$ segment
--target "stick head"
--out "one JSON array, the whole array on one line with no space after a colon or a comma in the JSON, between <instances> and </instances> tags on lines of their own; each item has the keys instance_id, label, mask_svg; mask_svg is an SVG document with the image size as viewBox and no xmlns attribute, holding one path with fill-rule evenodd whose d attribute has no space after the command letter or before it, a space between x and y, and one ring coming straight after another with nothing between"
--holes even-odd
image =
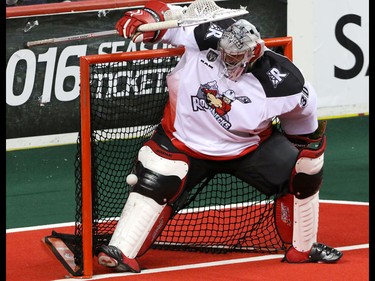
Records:
<instances>
[{"instance_id":1,"label":"stick head","mask_svg":"<svg viewBox=\"0 0 375 281\"><path fill-rule=\"evenodd\" d=\"M223 8L217 5L214 0L195 0L188 6L180 7L172 5L168 5L171 9L165 12L165 20L172 20L191 21L191 23L182 23L181 26L185 26L203 23L206 22L213 21L241 16L247 14L248 12L245 7L241 6L239 9L235 9Z\"/></svg>"}]
</instances>

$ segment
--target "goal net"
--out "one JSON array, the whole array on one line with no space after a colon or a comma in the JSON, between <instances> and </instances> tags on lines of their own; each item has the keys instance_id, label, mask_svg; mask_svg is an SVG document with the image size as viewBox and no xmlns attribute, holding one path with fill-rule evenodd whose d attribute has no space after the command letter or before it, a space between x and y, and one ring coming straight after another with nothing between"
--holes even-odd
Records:
<instances>
[{"instance_id":1,"label":"goal net","mask_svg":"<svg viewBox=\"0 0 375 281\"><path fill-rule=\"evenodd\" d=\"M127 175L131 173L136 160L138 151L149 138L161 120L164 107L168 99L168 89L166 83L166 75L174 68L184 51L184 47L180 47L115 54L93 55L80 58L81 84L81 129L77 141L77 151L75 164L76 202L75 233L70 235L53 232L46 240L51 246L55 254L72 275L90 277L93 272L93 261L96 249L103 244L108 244L113 233L131 188L126 182ZM184 198L179 208L174 210L173 216L152 246L153 249L200 251L204 252L219 253L238 251L276 253L285 250L287 246L278 233L275 222L275 197L265 196L248 184L228 174L214 174L198 185ZM292 60L292 37L287 37L264 39L267 46L281 52ZM56 241L63 241L74 258L68 261L63 257L64 253L56 253Z\"/></svg>"}]
</instances>

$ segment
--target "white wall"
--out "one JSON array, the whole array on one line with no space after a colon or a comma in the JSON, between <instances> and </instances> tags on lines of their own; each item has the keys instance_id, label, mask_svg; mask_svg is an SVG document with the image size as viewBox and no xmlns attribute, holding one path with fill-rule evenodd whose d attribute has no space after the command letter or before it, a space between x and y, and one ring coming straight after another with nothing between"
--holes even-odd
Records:
<instances>
[{"instance_id":1,"label":"white wall","mask_svg":"<svg viewBox=\"0 0 375 281\"><path fill-rule=\"evenodd\" d=\"M306 78L312 82L318 93L318 99L319 117L326 117L355 115L369 112L369 78L368 74L369 62L369 0L288 0L287 35L293 36L293 60L303 71ZM341 69L346 74L345 78L339 78L335 71L335 67Z\"/></svg>"}]
</instances>

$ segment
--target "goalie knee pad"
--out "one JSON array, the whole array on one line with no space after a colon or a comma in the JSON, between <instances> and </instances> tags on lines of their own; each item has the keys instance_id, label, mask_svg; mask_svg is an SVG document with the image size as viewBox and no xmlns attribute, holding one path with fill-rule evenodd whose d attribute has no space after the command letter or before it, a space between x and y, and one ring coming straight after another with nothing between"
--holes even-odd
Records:
<instances>
[{"instance_id":1,"label":"goalie knee pad","mask_svg":"<svg viewBox=\"0 0 375 281\"><path fill-rule=\"evenodd\" d=\"M318 192L321 186L323 175L324 153L326 146L326 138L325 135L317 148L304 148L300 150L297 160L290 179L289 191L299 199L306 198Z\"/></svg>"},{"instance_id":2,"label":"goalie knee pad","mask_svg":"<svg viewBox=\"0 0 375 281\"><path fill-rule=\"evenodd\" d=\"M138 177L138 181L133 187L133 191L151 198L160 204L173 203L178 197L181 194L189 166L189 159L185 154L179 153L172 153L163 149L152 140L150 140L140 149L136 166L136 174Z\"/></svg>"}]
</instances>

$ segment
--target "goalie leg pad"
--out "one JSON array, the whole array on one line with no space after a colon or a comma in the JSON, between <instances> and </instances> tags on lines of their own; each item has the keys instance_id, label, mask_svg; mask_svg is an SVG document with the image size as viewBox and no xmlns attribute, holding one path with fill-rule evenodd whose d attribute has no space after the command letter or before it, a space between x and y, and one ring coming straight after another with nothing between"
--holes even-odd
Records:
<instances>
[{"instance_id":1,"label":"goalie leg pad","mask_svg":"<svg viewBox=\"0 0 375 281\"><path fill-rule=\"evenodd\" d=\"M133 191L153 199L159 204L172 203L176 200L182 192L189 166L189 159L185 154L179 153L172 153L160 147L153 140L149 140L140 150L138 156L138 161L136 165L136 174L138 177L138 182L133 187Z\"/></svg>"},{"instance_id":2,"label":"goalie leg pad","mask_svg":"<svg viewBox=\"0 0 375 281\"><path fill-rule=\"evenodd\" d=\"M166 204L162 205L159 204L152 199L135 192L130 192L128 199L125 205L118 223L109 243L109 245L117 247L127 258L132 259L138 256L141 250L143 254L151 245L167 223L172 212L172 208Z\"/></svg>"},{"instance_id":3,"label":"goalie leg pad","mask_svg":"<svg viewBox=\"0 0 375 281\"><path fill-rule=\"evenodd\" d=\"M279 234L284 243L292 244L295 249L300 252L309 251L314 242L316 242L318 229L319 207L319 193L315 193L314 195L300 200L291 194L287 194L281 197L276 200L276 226Z\"/></svg>"},{"instance_id":4,"label":"goalie leg pad","mask_svg":"<svg viewBox=\"0 0 375 281\"><path fill-rule=\"evenodd\" d=\"M288 244L292 244L293 234L294 211L294 195L290 194L286 194L276 199L275 204L276 204L275 209L275 218L276 228L279 235L283 242Z\"/></svg>"},{"instance_id":5,"label":"goalie leg pad","mask_svg":"<svg viewBox=\"0 0 375 281\"><path fill-rule=\"evenodd\" d=\"M133 259L145 253L157 238L171 217L173 209L168 203L172 203L178 198L182 191L189 165L189 160L186 155L179 153L173 153L161 148L155 141L150 140L139 150L135 173L139 179L130 193L114 233L111 238L109 245L118 248L123 253L126 258Z\"/></svg>"},{"instance_id":6,"label":"goalie leg pad","mask_svg":"<svg viewBox=\"0 0 375 281\"><path fill-rule=\"evenodd\" d=\"M314 242L316 242L317 236L318 227L319 209L319 193L315 193L315 194L309 197L302 199L294 198L294 212L293 235L293 247L298 251L303 252L310 251L311 248Z\"/></svg>"},{"instance_id":7,"label":"goalie leg pad","mask_svg":"<svg viewBox=\"0 0 375 281\"><path fill-rule=\"evenodd\" d=\"M324 153L326 145L326 137L324 136L320 144L316 149L308 148L301 149L297 158L297 160L291 176L290 183L290 193L294 194L298 199L303 199L313 195L318 192L321 186L323 175Z\"/></svg>"}]
</instances>

